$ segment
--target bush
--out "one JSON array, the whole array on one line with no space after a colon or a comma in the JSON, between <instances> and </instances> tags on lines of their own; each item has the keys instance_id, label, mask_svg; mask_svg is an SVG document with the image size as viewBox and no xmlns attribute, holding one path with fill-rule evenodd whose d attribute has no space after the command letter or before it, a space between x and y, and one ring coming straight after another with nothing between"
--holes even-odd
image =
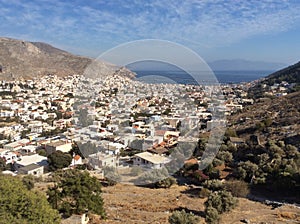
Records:
<instances>
[{"instance_id":1,"label":"bush","mask_svg":"<svg viewBox=\"0 0 300 224\"><path fill-rule=\"evenodd\" d=\"M249 188L248 183L244 182L245 181L235 180L231 180L233 181L228 181L224 183L225 189L226 190L230 192L235 197L247 197L247 196L249 193Z\"/></svg>"},{"instance_id":2,"label":"bush","mask_svg":"<svg viewBox=\"0 0 300 224\"><path fill-rule=\"evenodd\" d=\"M217 223L218 223L220 216L219 218L219 214L217 210L218 209L216 209L213 207L210 206L206 208L205 211L205 219L207 223L212 223L210 224Z\"/></svg>"},{"instance_id":3,"label":"bush","mask_svg":"<svg viewBox=\"0 0 300 224\"><path fill-rule=\"evenodd\" d=\"M19 178L6 175L0 175L0 205L0 223L12 223L25 224L29 223L42 224L57 224L61 223L59 214L56 210L52 209L44 195L38 192L33 192L27 189L27 188L22 182Z\"/></svg>"},{"instance_id":4,"label":"bush","mask_svg":"<svg viewBox=\"0 0 300 224\"><path fill-rule=\"evenodd\" d=\"M177 183L176 179L172 177L168 177L168 178L161 180L155 183L155 186L159 188L169 188L173 185Z\"/></svg>"},{"instance_id":5,"label":"bush","mask_svg":"<svg viewBox=\"0 0 300 224\"><path fill-rule=\"evenodd\" d=\"M217 158L214 158L213 163L213 165L214 167L222 165L224 162L224 161Z\"/></svg>"},{"instance_id":6,"label":"bush","mask_svg":"<svg viewBox=\"0 0 300 224\"><path fill-rule=\"evenodd\" d=\"M206 180L203 184L204 187L210 190L215 191L222 190L224 188L223 183L219 180L216 179L212 180Z\"/></svg>"},{"instance_id":7,"label":"bush","mask_svg":"<svg viewBox=\"0 0 300 224\"><path fill-rule=\"evenodd\" d=\"M47 156L47 152L43 149L40 149L40 151L39 149L37 153L39 154L37 155L44 156L46 157Z\"/></svg>"},{"instance_id":8,"label":"bush","mask_svg":"<svg viewBox=\"0 0 300 224\"><path fill-rule=\"evenodd\" d=\"M6 163L4 159L0 157L0 171L2 171L6 169Z\"/></svg>"},{"instance_id":9,"label":"bush","mask_svg":"<svg viewBox=\"0 0 300 224\"><path fill-rule=\"evenodd\" d=\"M263 121L266 127L267 127L271 126L273 122L271 118L267 118Z\"/></svg>"},{"instance_id":10,"label":"bush","mask_svg":"<svg viewBox=\"0 0 300 224\"><path fill-rule=\"evenodd\" d=\"M228 137L237 137L237 134L235 130L230 128L228 128L225 133L225 136Z\"/></svg>"},{"instance_id":11,"label":"bush","mask_svg":"<svg viewBox=\"0 0 300 224\"><path fill-rule=\"evenodd\" d=\"M109 166L105 167L104 166L103 170L105 178L106 179L109 186L111 186L115 185L119 182L121 181L121 177L118 173L116 168L114 167L107 167Z\"/></svg>"},{"instance_id":12,"label":"bush","mask_svg":"<svg viewBox=\"0 0 300 224\"><path fill-rule=\"evenodd\" d=\"M71 164L72 158L72 156L70 154L66 153L64 153L58 150L52 153L48 156L49 169L52 171L53 171L67 167Z\"/></svg>"},{"instance_id":13,"label":"bush","mask_svg":"<svg viewBox=\"0 0 300 224\"><path fill-rule=\"evenodd\" d=\"M253 176L256 175L257 177L257 172L259 168L258 165L249 161L245 161L247 162L242 162L238 163L238 167L236 171L236 174L238 178L244 180L248 182L250 182Z\"/></svg>"},{"instance_id":14,"label":"bush","mask_svg":"<svg viewBox=\"0 0 300 224\"><path fill-rule=\"evenodd\" d=\"M222 161L226 163L227 164L231 163L233 159L232 153L231 153L227 151L219 151L217 155L217 158Z\"/></svg>"},{"instance_id":15,"label":"bush","mask_svg":"<svg viewBox=\"0 0 300 224\"><path fill-rule=\"evenodd\" d=\"M215 208L218 212L220 214L227 212L236 207L237 203L237 199L233 197L231 193L226 191L217 191L219 192L214 192L210 194L206 202L205 203L206 208L211 207Z\"/></svg>"},{"instance_id":16,"label":"bush","mask_svg":"<svg viewBox=\"0 0 300 224\"><path fill-rule=\"evenodd\" d=\"M30 190L34 188L35 181L35 177L32 175L27 175L23 177L22 180L23 184L25 185L28 190Z\"/></svg>"},{"instance_id":17,"label":"bush","mask_svg":"<svg viewBox=\"0 0 300 224\"><path fill-rule=\"evenodd\" d=\"M169 223L172 224L195 224L199 223L199 219L192 213L188 213L183 210L181 211L177 211L173 212L171 216L169 218Z\"/></svg>"},{"instance_id":18,"label":"bush","mask_svg":"<svg viewBox=\"0 0 300 224\"><path fill-rule=\"evenodd\" d=\"M67 217L73 214L81 214L88 210L93 213L102 216L100 217L105 217L104 205L102 197L101 185L99 181L94 177L90 176L89 172L73 169L55 173L55 178L56 180L54 186L48 188L47 193L49 203L62 214Z\"/></svg>"},{"instance_id":19,"label":"bush","mask_svg":"<svg viewBox=\"0 0 300 224\"><path fill-rule=\"evenodd\" d=\"M256 125L256 130L261 131L265 128L265 123L263 122L257 122Z\"/></svg>"}]
</instances>

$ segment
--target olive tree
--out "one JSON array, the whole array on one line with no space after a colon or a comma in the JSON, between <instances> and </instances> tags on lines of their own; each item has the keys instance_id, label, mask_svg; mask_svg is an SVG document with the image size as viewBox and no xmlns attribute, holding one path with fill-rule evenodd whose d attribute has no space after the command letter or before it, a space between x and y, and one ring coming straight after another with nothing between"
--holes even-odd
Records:
<instances>
[{"instance_id":1,"label":"olive tree","mask_svg":"<svg viewBox=\"0 0 300 224\"><path fill-rule=\"evenodd\" d=\"M56 210L52 209L47 200L45 196L39 193L28 190L26 186L23 184L22 180L16 177L0 175L0 215L0 223L16 223L25 224L29 223L42 224L60 224L60 215Z\"/></svg>"}]
</instances>

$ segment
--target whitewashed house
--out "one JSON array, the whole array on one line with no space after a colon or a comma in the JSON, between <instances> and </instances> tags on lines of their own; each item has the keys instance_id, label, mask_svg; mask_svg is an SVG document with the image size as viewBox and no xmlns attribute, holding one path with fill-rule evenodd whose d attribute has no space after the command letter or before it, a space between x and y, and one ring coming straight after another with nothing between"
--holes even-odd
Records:
<instances>
[{"instance_id":1,"label":"whitewashed house","mask_svg":"<svg viewBox=\"0 0 300 224\"><path fill-rule=\"evenodd\" d=\"M149 152L141 152L143 153L138 153L134 155L133 160L133 165L138 166L140 166L153 169L159 169L163 167L164 167L164 165L170 162L170 159L164 156L159 155L157 154L153 154Z\"/></svg>"},{"instance_id":2,"label":"whitewashed house","mask_svg":"<svg viewBox=\"0 0 300 224\"><path fill-rule=\"evenodd\" d=\"M116 156L112 155L110 155L102 153L97 153L89 155L88 160L89 161L88 163L95 169L102 169L102 168L107 166L112 167L117 167L118 165L118 159Z\"/></svg>"},{"instance_id":3,"label":"whitewashed house","mask_svg":"<svg viewBox=\"0 0 300 224\"><path fill-rule=\"evenodd\" d=\"M62 140L58 140L60 141L55 141L45 144L45 151L46 151L48 155L56 151L69 152L72 148L72 143L70 141L64 140L66 141Z\"/></svg>"},{"instance_id":4,"label":"whitewashed house","mask_svg":"<svg viewBox=\"0 0 300 224\"><path fill-rule=\"evenodd\" d=\"M37 176L37 177L41 176L44 172L44 166L39 165L35 164L31 164L24 166L18 169L18 174L31 175Z\"/></svg>"}]
</instances>

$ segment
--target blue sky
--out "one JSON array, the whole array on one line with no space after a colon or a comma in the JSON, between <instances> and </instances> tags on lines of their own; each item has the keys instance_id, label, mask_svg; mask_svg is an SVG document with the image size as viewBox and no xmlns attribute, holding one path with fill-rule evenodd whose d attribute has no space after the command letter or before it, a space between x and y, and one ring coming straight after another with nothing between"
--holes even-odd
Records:
<instances>
[{"instance_id":1,"label":"blue sky","mask_svg":"<svg viewBox=\"0 0 300 224\"><path fill-rule=\"evenodd\" d=\"M192 49L207 61L222 59L236 59L259 60L291 64L300 60L300 0L278 0L274 1L252 0L152 0L147 1L139 0L89 0L83 1L79 0L69 1L47 0L0 0L0 36L10 37L32 41L40 41L49 43L55 46L77 54L95 57L105 51L122 43L135 40L152 38L173 41Z\"/></svg>"}]
</instances>

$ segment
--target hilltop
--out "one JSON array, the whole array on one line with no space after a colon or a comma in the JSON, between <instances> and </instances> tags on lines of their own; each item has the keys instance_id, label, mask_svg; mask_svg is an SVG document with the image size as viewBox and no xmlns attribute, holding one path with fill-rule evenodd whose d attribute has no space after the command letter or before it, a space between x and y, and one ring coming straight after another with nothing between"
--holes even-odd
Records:
<instances>
[{"instance_id":1,"label":"hilltop","mask_svg":"<svg viewBox=\"0 0 300 224\"><path fill-rule=\"evenodd\" d=\"M293 65L287 67L271 74L268 76L266 80L264 80L264 83L272 84L275 83L279 83L283 81L285 81L289 83L300 83L300 60L299 62Z\"/></svg>"},{"instance_id":2,"label":"hilltop","mask_svg":"<svg viewBox=\"0 0 300 224\"><path fill-rule=\"evenodd\" d=\"M21 77L28 78L50 74L61 76L66 76L76 74L82 75L86 69L94 60L91 58L75 55L54 47L46 43L38 42L31 42L2 37L0 37L0 79L8 79ZM97 61L97 68L105 72L115 72L117 68L116 66L106 62ZM131 76L133 75L128 69L121 69L121 74L122 72L127 76Z\"/></svg>"}]
</instances>

